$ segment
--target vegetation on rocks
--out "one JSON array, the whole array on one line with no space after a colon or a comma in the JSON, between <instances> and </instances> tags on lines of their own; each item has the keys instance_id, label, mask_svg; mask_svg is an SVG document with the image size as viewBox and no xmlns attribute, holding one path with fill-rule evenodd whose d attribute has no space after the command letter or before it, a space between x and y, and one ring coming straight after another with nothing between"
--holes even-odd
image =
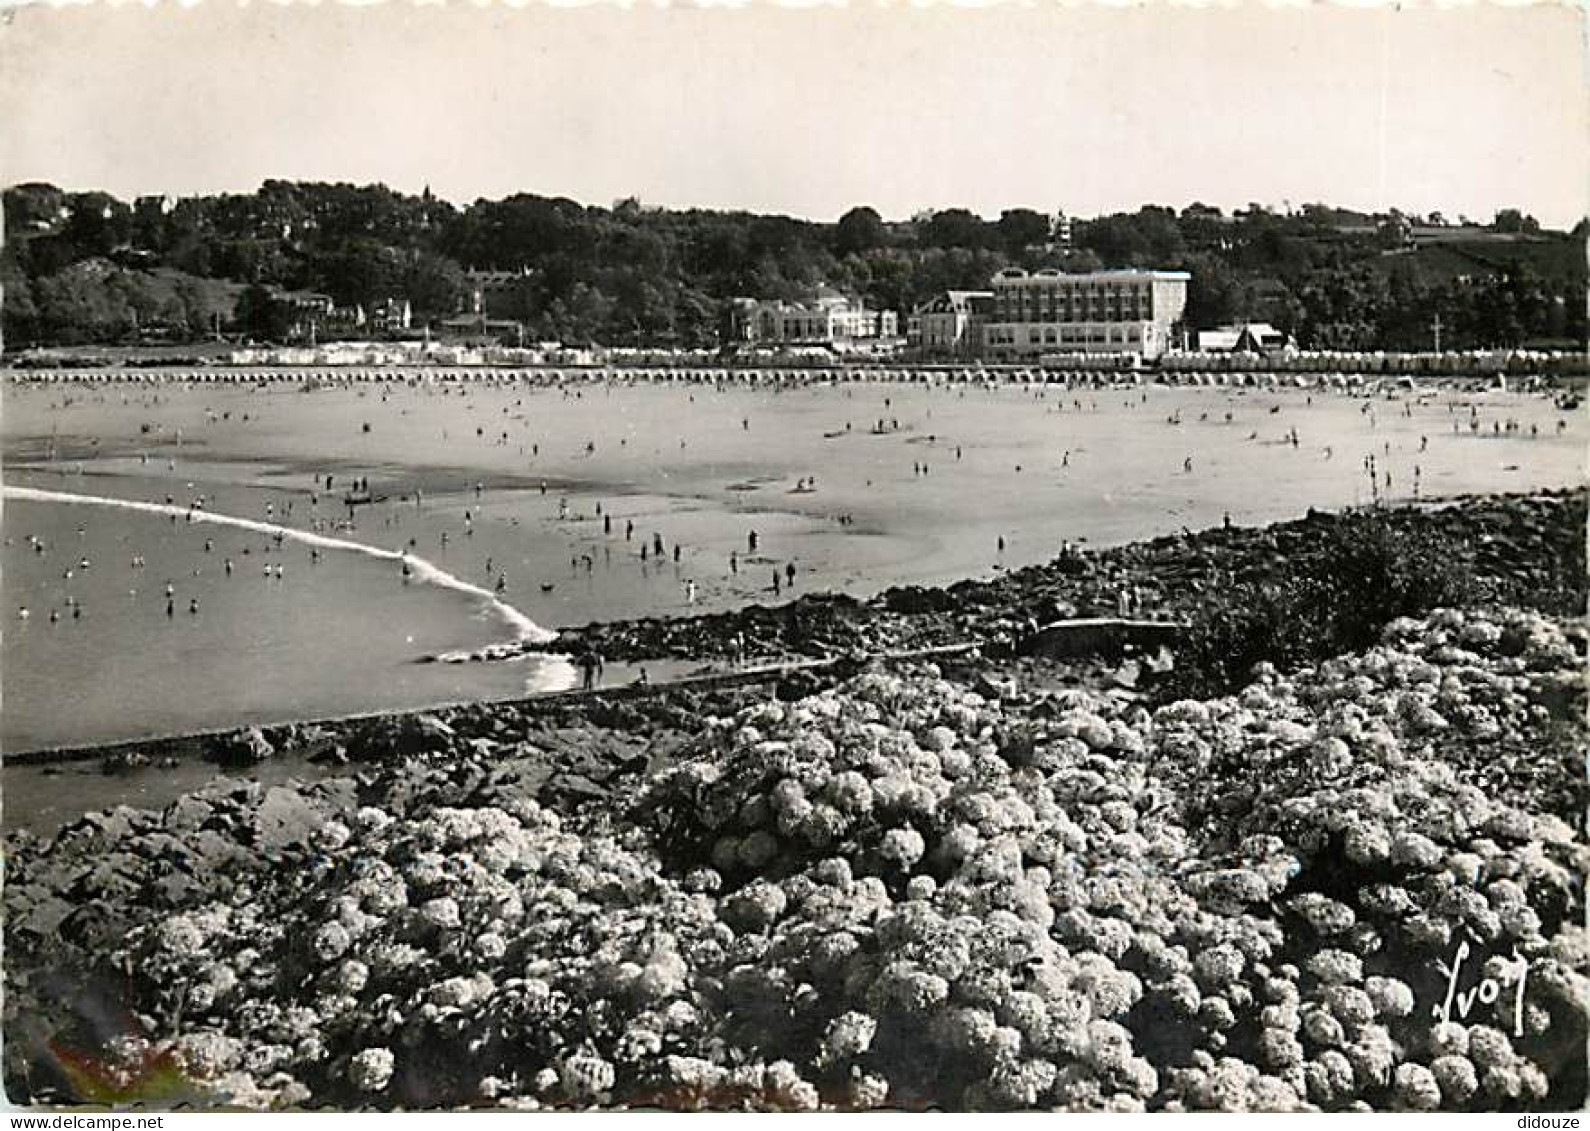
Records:
<instances>
[{"instance_id":1,"label":"vegetation on rocks","mask_svg":"<svg viewBox=\"0 0 1590 1131\"><path fill-rule=\"evenodd\" d=\"M1583 928L1584 835L1547 809L1539 778L1467 756L1508 731L1555 735L1563 756L1584 745L1583 623L1493 607L1394 620L1369 647L1285 674L1262 666L1238 694L1143 707L1093 690L1029 686L1000 668L870 670L804 698L706 707L666 763L637 768L626 802L560 803L433 727L418 733L403 761L307 789L217 786L151 815L119 810L7 853L7 1093L34 1103L83 1098L82 1064L119 1097L172 1096L173 1071L193 1098L253 1106L657 1106L799 1110L870 1107L1107 1110L1557 1109L1582 1104L1590 950Z\"/></svg>"}]
</instances>

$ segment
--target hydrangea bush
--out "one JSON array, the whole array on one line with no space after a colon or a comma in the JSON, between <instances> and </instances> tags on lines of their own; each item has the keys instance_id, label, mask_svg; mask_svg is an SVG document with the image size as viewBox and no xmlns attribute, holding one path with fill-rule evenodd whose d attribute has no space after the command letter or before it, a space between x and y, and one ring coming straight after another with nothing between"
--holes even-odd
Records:
<instances>
[{"instance_id":1,"label":"hydrangea bush","mask_svg":"<svg viewBox=\"0 0 1590 1131\"><path fill-rule=\"evenodd\" d=\"M1560 818L1490 795L1443 755L1448 743L1575 717L1583 647L1575 629L1524 612L1446 612L1389 626L1378 647L1284 677L1263 668L1239 695L1145 710L1090 691L975 691L932 668L864 674L815 695L708 720L681 760L647 780L625 812L556 813L523 795L392 810L354 803L315 833L316 864L136 925L104 956L105 968L127 972L144 1043L172 1053L211 1094L254 1105L753 1108L795 1110L921 1107L1084 1110L1509 1109L1582 1102L1590 944L1582 928L1585 840ZM1450 968L1466 943L1468 957L1446 1020ZM1494 1001L1461 996L1487 978L1502 989Z\"/></svg>"}]
</instances>

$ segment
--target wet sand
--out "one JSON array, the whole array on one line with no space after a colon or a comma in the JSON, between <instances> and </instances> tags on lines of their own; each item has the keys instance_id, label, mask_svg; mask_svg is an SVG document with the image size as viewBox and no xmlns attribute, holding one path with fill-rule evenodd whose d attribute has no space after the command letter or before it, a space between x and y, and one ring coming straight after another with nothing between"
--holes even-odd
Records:
<instances>
[{"instance_id":1,"label":"wet sand","mask_svg":"<svg viewBox=\"0 0 1590 1131\"><path fill-rule=\"evenodd\" d=\"M296 389L8 386L2 432L8 485L181 505L202 494L208 512L307 530L313 525L386 554L408 553L506 601L543 629L646 616L683 616L826 590L866 596L893 585L985 577L1052 558L1062 541L1097 546L1221 523L1255 524L1385 498L1423 497L1574 484L1582 479L1583 431L1543 397L1434 389L1393 401L1303 390L934 388L881 385L772 390L592 386L575 391L491 385ZM403 581L396 560L309 546L234 527L222 535L152 515L5 500L5 748L105 740L213 725L516 695L576 679L567 664L420 664L428 656L498 644L517 635L479 596ZM354 510L352 529L335 530L351 480L366 477L380 502ZM285 566L281 581L260 576L264 561ZM166 617L163 584L171 579L177 607ZM229 580L218 567L229 551L236 571ZM83 555L94 568L63 575Z\"/></svg>"}]
</instances>

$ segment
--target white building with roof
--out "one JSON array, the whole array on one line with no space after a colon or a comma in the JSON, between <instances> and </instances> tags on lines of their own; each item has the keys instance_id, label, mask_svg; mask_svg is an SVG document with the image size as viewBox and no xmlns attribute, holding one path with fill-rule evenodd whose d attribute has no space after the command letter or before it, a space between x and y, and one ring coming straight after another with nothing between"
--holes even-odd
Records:
<instances>
[{"instance_id":1,"label":"white building with roof","mask_svg":"<svg viewBox=\"0 0 1590 1131\"><path fill-rule=\"evenodd\" d=\"M971 356L976 350L978 336L974 331L986 315L993 299L992 291L948 290L919 305L908 317L906 337L908 348L921 356L952 357Z\"/></svg>"},{"instance_id":2,"label":"white building with roof","mask_svg":"<svg viewBox=\"0 0 1590 1131\"><path fill-rule=\"evenodd\" d=\"M731 307L730 336L735 342L756 345L845 347L853 343L886 341L898 337L898 318L894 312L872 310L860 301L825 286L818 289L813 298L802 303L777 300L735 299Z\"/></svg>"},{"instance_id":3,"label":"white building with roof","mask_svg":"<svg viewBox=\"0 0 1590 1131\"><path fill-rule=\"evenodd\" d=\"M991 361L1029 361L1047 354L1131 354L1155 359L1176 344L1172 337L1185 309L1189 273L1180 271L1126 269L1079 273L1044 270L1031 273L1014 268L999 272L990 283L992 296L986 322L982 327L982 356Z\"/></svg>"},{"instance_id":4,"label":"white building with roof","mask_svg":"<svg viewBox=\"0 0 1590 1131\"><path fill-rule=\"evenodd\" d=\"M1296 347L1287 334L1266 322L1249 322L1200 331L1196 335L1197 349L1202 352L1244 353L1266 355L1285 352Z\"/></svg>"}]
</instances>

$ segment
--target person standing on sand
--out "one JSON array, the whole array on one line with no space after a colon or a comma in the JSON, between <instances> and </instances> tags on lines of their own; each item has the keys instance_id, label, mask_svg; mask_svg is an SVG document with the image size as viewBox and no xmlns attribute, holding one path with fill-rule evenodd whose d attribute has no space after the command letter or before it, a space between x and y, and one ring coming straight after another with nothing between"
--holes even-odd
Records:
<instances>
[{"instance_id":1,"label":"person standing on sand","mask_svg":"<svg viewBox=\"0 0 1590 1131\"><path fill-rule=\"evenodd\" d=\"M739 566L737 551L731 550L729 561L731 573L737 575Z\"/></svg>"},{"instance_id":2,"label":"person standing on sand","mask_svg":"<svg viewBox=\"0 0 1590 1131\"><path fill-rule=\"evenodd\" d=\"M772 586L774 594L777 595L781 593L781 574L775 566L772 576Z\"/></svg>"},{"instance_id":3,"label":"person standing on sand","mask_svg":"<svg viewBox=\"0 0 1590 1131\"><path fill-rule=\"evenodd\" d=\"M754 554L757 550L759 542L759 535L754 529L748 533L748 549L750 553Z\"/></svg>"},{"instance_id":4,"label":"person standing on sand","mask_svg":"<svg viewBox=\"0 0 1590 1131\"><path fill-rule=\"evenodd\" d=\"M796 576L796 568L793 562L786 564L785 571L786 580L789 587L793 588Z\"/></svg>"}]
</instances>

